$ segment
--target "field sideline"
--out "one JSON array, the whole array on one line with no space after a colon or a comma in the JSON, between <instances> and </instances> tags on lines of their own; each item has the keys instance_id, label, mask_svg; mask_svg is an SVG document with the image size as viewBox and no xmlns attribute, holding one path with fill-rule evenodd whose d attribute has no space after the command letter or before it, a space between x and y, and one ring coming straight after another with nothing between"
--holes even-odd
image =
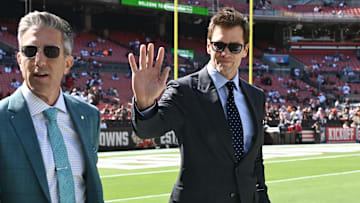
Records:
<instances>
[{"instance_id":1,"label":"field sideline","mask_svg":"<svg viewBox=\"0 0 360 203\"><path fill-rule=\"evenodd\" d=\"M352 203L359 202L358 197L358 192L360 188L360 144L322 144L320 145L311 144L307 145L282 145L264 146L263 152L266 177L266 182L269 188L269 195L272 202L279 203ZM104 189L104 198L106 203L115 202L138 203L164 203L168 202L172 187L176 180L180 161L178 149L161 149L157 150L148 150L113 152L100 152L98 166Z\"/></svg>"}]
</instances>

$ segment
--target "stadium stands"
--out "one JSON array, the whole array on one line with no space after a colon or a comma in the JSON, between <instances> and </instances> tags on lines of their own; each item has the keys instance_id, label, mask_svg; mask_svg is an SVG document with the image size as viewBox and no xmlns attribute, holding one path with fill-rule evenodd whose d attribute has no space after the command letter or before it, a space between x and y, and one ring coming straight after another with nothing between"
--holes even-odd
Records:
<instances>
[{"instance_id":1,"label":"stadium stands","mask_svg":"<svg viewBox=\"0 0 360 203\"><path fill-rule=\"evenodd\" d=\"M312 91L315 91L315 89L304 82L303 81L287 75L275 75L266 73L262 75L255 75L253 79L254 84L258 87L263 89L269 98L268 92L277 91L281 94L279 96L285 99L283 103L279 102L279 98L276 98L276 100L269 100L270 103L281 105L295 105L304 106L305 104L303 103L306 99L313 98ZM242 78L248 81L248 74L241 74ZM293 99L291 94L295 94L296 95ZM270 82L266 84L266 80L270 80Z\"/></svg>"},{"instance_id":2,"label":"stadium stands","mask_svg":"<svg viewBox=\"0 0 360 203\"><path fill-rule=\"evenodd\" d=\"M324 53L324 51L318 52L320 51L306 51L308 52L298 53L292 53L291 55L308 66L312 67L314 65L319 64L320 71L333 72L339 72L344 68L348 66L349 66L354 70L360 70L360 63L356 57L355 53L347 52L348 53L341 52L333 53L335 52ZM335 56L339 56L339 54L343 57L337 57ZM338 58L339 59L334 59L334 58Z\"/></svg>"},{"instance_id":3,"label":"stadium stands","mask_svg":"<svg viewBox=\"0 0 360 203\"><path fill-rule=\"evenodd\" d=\"M18 47L17 37L15 35L11 34L8 32L2 32L1 37L0 35L0 40L5 43L13 47Z\"/></svg>"},{"instance_id":4,"label":"stadium stands","mask_svg":"<svg viewBox=\"0 0 360 203\"><path fill-rule=\"evenodd\" d=\"M335 98L343 98L344 86L349 86L351 95L356 98L360 84L346 82L341 76L343 69L350 67L357 75L360 70L360 63L357 58L356 49L332 50L303 49L304 46L359 46L359 43L349 42L344 42L344 39L335 39L336 33L330 35L328 42L319 43L311 37L305 38L310 42L292 42L291 45L299 46L299 49L283 49L282 38L269 33L269 37L255 39L253 65L254 63L254 84L263 89L268 98L269 105L278 106L298 106L304 109L311 107L311 115L316 115L317 109L321 107L328 111L333 107ZM127 53L135 52L139 49L131 44L138 40L140 44L148 42L147 36L158 47L163 46L167 49L165 64L173 66L172 38L165 39L152 34L130 31L139 29L119 29L110 30L106 40L96 33L101 33L94 25L94 32L77 32L74 40L75 44L73 53L76 57L81 55L82 50L86 50L89 55L81 58L89 63L95 60L101 63L122 64L123 69L127 64ZM131 86L131 80L125 71L111 70L104 70L100 68L95 70L99 72L102 84L90 86L87 83L91 76L81 76L81 72L74 70L80 76L75 78L72 88L76 88L80 92L92 91L93 87L102 93L101 100L96 104L100 110L108 106L116 111L122 108L129 109L132 95ZM257 10L272 11L280 16L309 16L314 19L319 18L323 15L338 15L339 12L349 16L360 17L360 8L348 5L343 7L338 5L330 6L325 6L318 3L314 4L310 1L305 4L296 4L290 9L286 3L275 5L269 3L265 6L255 5ZM292 67L281 66L278 70L270 65L269 70L264 69L265 64L261 60L264 53L279 54L288 54L304 65L305 73L309 80L300 77L296 78L292 76L290 71ZM228 6L234 7L244 14L248 14L249 6L245 1L221 0L218 5L211 3L218 1L204 0L179 0L180 4L207 8L211 11L217 7ZM179 49L190 49L195 51L195 57L206 58L206 39L197 36L179 36ZM21 74L15 72L7 73L3 72L4 66L0 66L0 91L3 97L17 89L10 85L13 79L22 82ZM7 27L7 31L2 31L0 41L14 48L18 47L16 36L17 25L13 23L1 23ZM179 75L183 75L193 71L192 62L179 56L180 69L183 66L186 70ZM248 80L248 74L242 72L248 70L249 57L245 57L240 65L242 73L241 77ZM102 119L119 119L113 114L102 114ZM279 98L274 99L268 94L275 91L279 91ZM325 83L318 85L318 77L319 73L324 79ZM327 98L325 104L320 103L320 98L323 93ZM123 10L131 15L138 15L139 12L133 14L130 7ZM313 74L314 65L318 65L320 69ZM112 80L112 76L116 72L119 80ZM321 12L314 11L314 7L320 8ZM170 0L156 0L163 2L174 2ZM351 41L356 38L348 37L346 41ZM90 42L94 42L96 46L91 46ZM267 15L267 12L262 12L261 15ZM261 23L257 23L256 27L260 27ZM285 24L292 24L285 20ZM296 67L302 71L303 67ZM108 55L111 48L112 54ZM302 29L308 29L305 25ZM90 56L93 50L94 55ZM129 118L128 111L126 118Z\"/></svg>"},{"instance_id":5,"label":"stadium stands","mask_svg":"<svg viewBox=\"0 0 360 203\"><path fill-rule=\"evenodd\" d=\"M128 52L128 49L120 46L108 40L101 42L103 39L100 37L96 35L88 33L76 33L74 40L74 47L73 54L77 56L81 55L80 52L82 50L86 50L88 51L90 55L88 56L83 56L84 60L85 59L91 58L99 61L111 62L116 63L126 63L127 61L126 53ZM112 54L107 56L103 54L104 49L105 50L109 50L112 49ZM96 44L95 47L90 47L87 45L91 42L93 42ZM91 55L92 50L93 51L95 55L91 57Z\"/></svg>"},{"instance_id":6,"label":"stadium stands","mask_svg":"<svg viewBox=\"0 0 360 203\"><path fill-rule=\"evenodd\" d=\"M21 74L19 70L16 68L12 69L10 73L5 72L4 68L6 67L2 65L0 67L0 93L4 96L8 95L8 94L13 92L17 89L11 86L11 84L12 80L14 79L22 83L23 79Z\"/></svg>"},{"instance_id":7,"label":"stadium stands","mask_svg":"<svg viewBox=\"0 0 360 203\"><path fill-rule=\"evenodd\" d=\"M260 50L263 50L262 51L262 52L274 54L288 54L288 50L284 49L286 48L281 49L277 48L274 44L268 41L260 40L256 40L255 42L255 46L259 49L255 49L254 56L256 52L257 54L257 56L261 56L262 54ZM260 51L260 54L259 52Z\"/></svg>"}]
</instances>

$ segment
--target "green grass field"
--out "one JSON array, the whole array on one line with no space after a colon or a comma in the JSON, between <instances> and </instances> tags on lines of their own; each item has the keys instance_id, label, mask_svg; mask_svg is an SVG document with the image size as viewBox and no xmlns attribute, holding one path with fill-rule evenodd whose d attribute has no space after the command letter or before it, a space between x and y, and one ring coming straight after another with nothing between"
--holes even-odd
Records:
<instances>
[{"instance_id":1,"label":"green grass field","mask_svg":"<svg viewBox=\"0 0 360 203\"><path fill-rule=\"evenodd\" d=\"M359 203L360 179L360 144L345 144L337 145L333 144L329 145L324 144L322 145L302 145L264 146L264 161L266 177L266 182L269 189L269 195L272 202L277 203ZM100 153L99 158L99 169L103 185L105 202L148 203L167 203L172 187L176 180L178 172L179 154L175 148L170 150L146 150L130 152Z\"/></svg>"}]
</instances>

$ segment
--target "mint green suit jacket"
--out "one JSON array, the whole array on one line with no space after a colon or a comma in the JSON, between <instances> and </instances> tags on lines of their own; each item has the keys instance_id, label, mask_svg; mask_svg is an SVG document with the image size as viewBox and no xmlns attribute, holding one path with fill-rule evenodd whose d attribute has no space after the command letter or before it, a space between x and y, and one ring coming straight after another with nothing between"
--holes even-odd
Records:
<instances>
[{"instance_id":1,"label":"mint green suit jacket","mask_svg":"<svg viewBox=\"0 0 360 203\"><path fill-rule=\"evenodd\" d=\"M33 203L50 203L50 196L45 169L37 137L28 108L20 89L18 89L14 94L0 101L0 203L18 203L22 202ZM81 141L81 146L83 150L85 163L85 171L84 178L86 182L86 194L88 203L96 203L103 202L102 186L96 165L97 161L97 155L100 127L100 121L99 112L96 108L78 100L68 95L64 95L65 104L71 116L75 129L79 136Z\"/></svg>"}]
</instances>

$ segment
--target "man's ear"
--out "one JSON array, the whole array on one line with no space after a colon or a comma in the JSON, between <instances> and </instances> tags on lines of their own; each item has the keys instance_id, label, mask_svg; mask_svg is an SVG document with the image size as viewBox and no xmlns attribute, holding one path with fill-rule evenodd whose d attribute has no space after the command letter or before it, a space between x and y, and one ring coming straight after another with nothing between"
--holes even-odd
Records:
<instances>
[{"instance_id":1,"label":"man's ear","mask_svg":"<svg viewBox=\"0 0 360 203\"><path fill-rule=\"evenodd\" d=\"M17 61L20 67L21 70L21 65L22 67L21 62L21 52L18 52L17 55Z\"/></svg>"},{"instance_id":2,"label":"man's ear","mask_svg":"<svg viewBox=\"0 0 360 203\"><path fill-rule=\"evenodd\" d=\"M211 43L209 39L207 39L207 53L210 54L211 54L211 46L210 48L211 44Z\"/></svg>"},{"instance_id":3,"label":"man's ear","mask_svg":"<svg viewBox=\"0 0 360 203\"><path fill-rule=\"evenodd\" d=\"M249 43L247 43L244 47L241 53L242 57L246 57L248 53L249 49Z\"/></svg>"},{"instance_id":4,"label":"man's ear","mask_svg":"<svg viewBox=\"0 0 360 203\"><path fill-rule=\"evenodd\" d=\"M70 70L74 63L74 61L73 56L69 55L70 56L66 56L65 61L65 66L64 75L68 74Z\"/></svg>"}]
</instances>

